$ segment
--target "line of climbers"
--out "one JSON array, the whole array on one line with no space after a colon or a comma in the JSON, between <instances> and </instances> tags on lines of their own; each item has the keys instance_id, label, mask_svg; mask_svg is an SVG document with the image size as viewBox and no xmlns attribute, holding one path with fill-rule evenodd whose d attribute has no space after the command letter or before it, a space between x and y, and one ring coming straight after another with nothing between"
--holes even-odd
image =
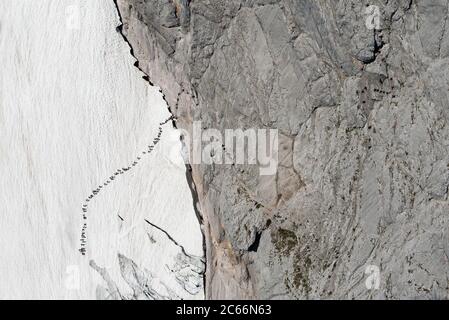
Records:
<instances>
[{"instance_id":1,"label":"line of climbers","mask_svg":"<svg viewBox=\"0 0 449 320\"><path fill-rule=\"evenodd\" d=\"M82 219L85 220L81 229L80 246L79 250L82 255L86 255L87 237L86 231L87 229L87 219L88 207L89 203L93 200L95 196L99 194L102 189L103 189L111 183L120 175L124 174L130 170L138 164L142 158L141 156L137 156L135 160L128 166L117 169L114 173L95 189L92 192L85 200L82 206ZM149 145L146 150L141 153L142 156L146 155L152 152L160 140L162 133L162 126L168 123L169 121L174 120L173 115L167 119L159 124L158 132L157 136L153 139L153 143Z\"/></svg>"}]
</instances>

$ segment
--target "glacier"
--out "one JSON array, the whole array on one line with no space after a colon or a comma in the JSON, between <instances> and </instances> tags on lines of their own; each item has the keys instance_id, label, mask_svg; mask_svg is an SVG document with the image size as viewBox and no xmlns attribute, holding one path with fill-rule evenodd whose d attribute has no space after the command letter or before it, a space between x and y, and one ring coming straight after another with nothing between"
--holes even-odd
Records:
<instances>
[{"instance_id":1,"label":"glacier","mask_svg":"<svg viewBox=\"0 0 449 320\"><path fill-rule=\"evenodd\" d=\"M0 262L0 299L204 299L203 277L205 267L202 230L195 211L193 199L187 180L179 133L173 126L167 105L158 87L149 85L145 74L136 68L129 46L119 32L120 20L113 0L18 0L14 1L0 0L0 129L1 133L0 146L0 246L2 250Z\"/></svg>"}]
</instances>

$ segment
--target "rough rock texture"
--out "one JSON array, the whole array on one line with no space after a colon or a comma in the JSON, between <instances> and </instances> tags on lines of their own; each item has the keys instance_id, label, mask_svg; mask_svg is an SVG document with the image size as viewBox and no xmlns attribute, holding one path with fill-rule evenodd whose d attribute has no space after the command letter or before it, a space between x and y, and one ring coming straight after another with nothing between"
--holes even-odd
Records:
<instances>
[{"instance_id":1,"label":"rough rock texture","mask_svg":"<svg viewBox=\"0 0 449 320\"><path fill-rule=\"evenodd\" d=\"M258 167L247 165L194 165L192 169L206 234L207 254L206 294L208 298L369 298L384 299L407 298L449 298L449 206L448 202L449 168L448 142L449 92L449 33L447 0L373 0L369 2L356 0L117 0L125 24L123 32L132 45L140 66L149 76L150 80L161 87L180 127L191 131L192 120L201 120L204 128L274 128L279 130L279 167L275 176L258 176ZM378 290L367 290L365 270L369 264L380 267L380 286ZM377 5L380 13L380 29L370 28L371 20L366 10L368 5Z\"/></svg>"}]
</instances>

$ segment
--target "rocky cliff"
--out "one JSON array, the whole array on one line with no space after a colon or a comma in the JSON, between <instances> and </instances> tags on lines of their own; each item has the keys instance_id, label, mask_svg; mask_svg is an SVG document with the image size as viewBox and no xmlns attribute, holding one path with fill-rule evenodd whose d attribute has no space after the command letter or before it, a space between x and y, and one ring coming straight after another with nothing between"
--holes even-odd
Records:
<instances>
[{"instance_id":1,"label":"rocky cliff","mask_svg":"<svg viewBox=\"0 0 449 320\"><path fill-rule=\"evenodd\" d=\"M148 74L150 81L161 87L179 127L191 132L193 121L201 121L203 128L229 129L270 128L279 131L279 162L276 175L260 176L255 165L192 165L192 174L199 200L198 208L203 218L207 252L206 292L207 298L285 298L289 299L320 298L366 298L385 299L408 298L449 298L449 211L448 196L449 174L449 75L449 2L444 0L217 0L116 0L124 24L122 32L132 46L140 68ZM379 287L370 285L366 277L373 268L378 270Z\"/></svg>"}]
</instances>

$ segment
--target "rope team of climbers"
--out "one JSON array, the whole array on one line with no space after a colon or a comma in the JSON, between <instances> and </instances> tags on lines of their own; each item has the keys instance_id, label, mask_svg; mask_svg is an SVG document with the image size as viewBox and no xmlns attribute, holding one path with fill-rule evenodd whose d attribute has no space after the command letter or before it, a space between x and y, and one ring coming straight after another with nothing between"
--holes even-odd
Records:
<instances>
[{"instance_id":1,"label":"rope team of climbers","mask_svg":"<svg viewBox=\"0 0 449 320\"><path fill-rule=\"evenodd\" d=\"M158 132L156 137L153 140L152 144L148 145L146 150L142 151L141 155L137 156L133 162L129 166L123 167L118 169L111 175L101 184L96 187L92 192L84 201L82 206L81 215L84 222L81 231L80 243L80 247L79 251L83 256L86 254L87 240L87 217L89 203L106 187L114 181L117 177L126 173L139 164L142 159L142 157L151 153L159 142L162 134L162 127L169 122L175 119L174 115L169 117L169 118L159 124Z\"/></svg>"}]
</instances>

